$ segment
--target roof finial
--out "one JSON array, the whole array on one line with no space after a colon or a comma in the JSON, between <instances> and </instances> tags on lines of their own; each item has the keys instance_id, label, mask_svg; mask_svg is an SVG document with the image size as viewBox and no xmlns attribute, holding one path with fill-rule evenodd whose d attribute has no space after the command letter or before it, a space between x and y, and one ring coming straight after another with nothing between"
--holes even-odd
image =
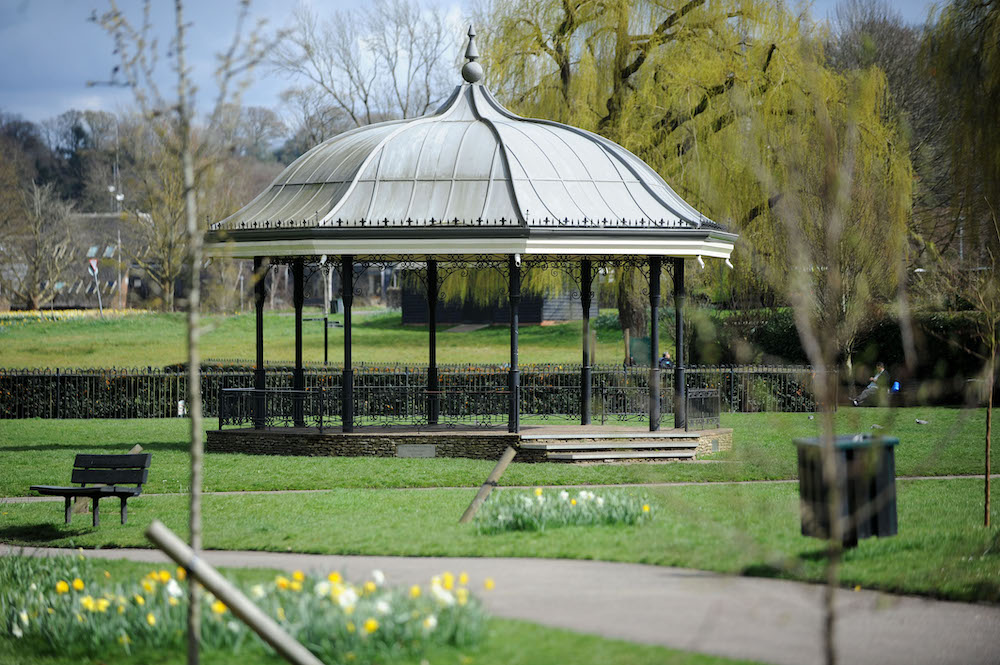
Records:
<instances>
[{"instance_id":1,"label":"roof finial","mask_svg":"<svg viewBox=\"0 0 1000 665\"><path fill-rule=\"evenodd\" d=\"M462 73L463 79L469 83L476 83L482 80L483 74L482 66L475 61L479 58L479 53L474 40L476 33L471 23L468 30L469 42L466 51L465 56L468 61L462 68Z\"/></svg>"}]
</instances>

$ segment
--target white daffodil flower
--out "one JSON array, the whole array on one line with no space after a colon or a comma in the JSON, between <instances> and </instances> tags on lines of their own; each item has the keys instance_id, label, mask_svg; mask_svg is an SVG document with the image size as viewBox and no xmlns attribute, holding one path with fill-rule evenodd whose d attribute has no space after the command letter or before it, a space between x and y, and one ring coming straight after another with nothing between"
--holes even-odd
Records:
<instances>
[{"instance_id":1,"label":"white daffodil flower","mask_svg":"<svg viewBox=\"0 0 1000 665\"><path fill-rule=\"evenodd\" d=\"M183 595L183 590L179 583L174 579L172 577L165 587L167 592L169 596L174 597L179 597Z\"/></svg>"},{"instance_id":2,"label":"white daffodil flower","mask_svg":"<svg viewBox=\"0 0 1000 665\"><path fill-rule=\"evenodd\" d=\"M356 591L351 587L346 587L339 595L337 599L339 605L343 608L353 607L357 603L358 595Z\"/></svg>"},{"instance_id":3,"label":"white daffodil flower","mask_svg":"<svg viewBox=\"0 0 1000 665\"><path fill-rule=\"evenodd\" d=\"M432 614L428 616L424 619L423 626L427 632L431 632L437 627L438 623L436 616Z\"/></svg>"},{"instance_id":4,"label":"white daffodil flower","mask_svg":"<svg viewBox=\"0 0 1000 665\"><path fill-rule=\"evenodd\" d=\"M560 500L564 501L568 501L569 499L569 493L564 490L559 493L559 496Z\"/></svg>"},{"instance_id":5,"label":"white daffodil flower","mask_svg":"<svg viewBox=\"0 0 1000 665\"><path fill-rule=\"evenodd\" d=\"M372 579L378 586L382 586L385 582L385 577L384 573L380 570L377 569L372 571Z\"/></svg>"},{"instance_id":6,"label":"white daffodil flower","mask_svg":"<svg viewBox=\"0 0 1000 665\"><path fill-rule=\"evenodd\" d=\"M319 597L323 597L330 594L332 587L328 581L321 581L314 586L314 591L315 595Z\"/></svg>"},{"instance_id":7,"label":"white daffodil flower","mask_svg":"<svg viewBox=\"0 0 1000 665\"><path fill-rule=\"evenodd\" d=\"M257 584L250 588L251 597L255 599L262 599L265 595L265 591L263 585Z\"/></svg>"},{"instance_id":8,"label":"white daffodil flower","mask_svg":"<svg viewBox=\"0 0 1000 665\"><path fill-rule=\"evenodd\" d=\"M389 614L391 608L388 602L384 600L378 600L375 605L376 612L381 615Z\"/></svg>"}]
</instances>

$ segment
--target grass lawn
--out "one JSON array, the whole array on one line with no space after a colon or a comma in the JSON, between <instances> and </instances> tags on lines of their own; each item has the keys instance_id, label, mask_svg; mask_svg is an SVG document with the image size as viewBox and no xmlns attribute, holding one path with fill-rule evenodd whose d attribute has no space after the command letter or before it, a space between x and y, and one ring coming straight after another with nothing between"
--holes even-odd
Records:
<instances>
[{"instance_id":1,"label":"grass lawn","mask_svg":"<svg viewBox=\"0 0 1000 665\"><path fill-rule=\"evenodd\" d=\"M143 315L104 319L72 319L53 322L34 320L0 326L1 366L8 368L41 367L158 367L186 361L186 325L183 313L151 313ZM356 363L427 363L427 326L402 326L400 311L356 311L353 323L353 358ZM509 359L509 329L505 326L493 326L470 332L450 333L441 326L438 337L438 363L506 363ZM520 363L578 363L580 359L581 321L549 326L523 326L519 332ZM250 313L234 315L206 315L203 319L206 330L200 343L203 359L244 359L251 363L254 356L255 316ZM264 318L265 359L291 362L294 358L294 319L290 313L266 312ZM623 352L622 331L602 329L597 332L596 358L599 362L620 364ZM304 322L303 355L305 362L323 362L323 322ZM343 328L329 329L329 358L335 362L342 360ZM318 310L306 312L306 316L318 316ZM342 315L333 315L331 319L342 322Z\"/></svg>"},{"instance_id":2,"label":"grass lawn","mask_svg":"<svg viewBox=\"0 0 1000 665\"><path fill-rule=\"evenodd\" d=\"M414 491L339 489L310 494L205 496L204 508L205 543L208 548L376 555L546 557L624 561L814 581L823 579L823 543L799 535L798 487L794 484L706 485L637 489L649 499L655 517L650 524L632 527L568 527L539 532L512 532L479 536L475 526L456 523L474 493L471 489ZM898 481L899 536L882 539L868 539L846 554L841 576L842 584L955 599L1000 602L1000 530L982 528L982 482L975 479ZM127 526L118 525L110 505L108 517L98 530L91 529L88 517L80 514L70 526L62 524L61 503L4 504L0 541L29 545L102 547L145 547L144 530L155 517L180 534L187 533L187 497L160 496L135 499ZM994 501L993 522L1000 525L1000 507Z\"/></svg>"},{"instance_id":3,"label":"grass lawn","mask_svg":"<svg viewBox=\"0 0 1000 665\"><path fill-rule=\"evenodd\" d=\"M122 453L138 443L154 456L146 492L154 493L186 491L189 477L189 422L183 419L144 420L0 420L0 496L30 496L29 485L67 483L75 453ZM712 456L731 463L719 464L682 463L618 465L512 464L500 480L505 485L639 483L673 481L716 481L795 478L797 464L791 438L815 435L817 422L804 414L723 414L722 425L735 428L735 451ZM205 462L205 489L209 491L237 491L241 490L479 486L489 473L495 462L464 459L396 459L313 457L265 457L229 454L210 454ZM983 471L984 410L965 411L945 408L916 408L891 411L879 409L841 409L838 413L839 432L867 431L874 422L902 441L897 450L897 474L906 475L976 474ZM993 470L1000 473L1000 455L994 455ZM929 421L927 425L915 424L917 418Z\"/></svg>"},{"instance_id":4,"label":"grass lawn","mask_svg":"<svg viewBox=\"0 0 1000 665\"><path fill-rule=\"evenodd\" d=\"M466 649L443 647L434 648L423 656L430 662L446 665L548 665L561 662L585 665L671 663L681 665L703 665L748 662L684 652L662 647L641 645L544 627L528 622L503 619L490 619L486 639L474 648ZM96 659L57 656L40 644L17 640L5 635L0 640L0 663L23 663L29 661L41 665L86 665L110 662L140 665L180 665L187 662L183 650L146 650L133 652L129 657L120 652ZM218 651L203 651L204 662L222 665L275 665L285 662L256 644L250 644L237 653ZM148 564L117 561L101 561L95 565L109 571L115 579L142 577L150 568ZM243 584L250 584L274 579L275 571L260 569L227 569L222 572L229 578ZM400 660L399 665L408 665L412 661Z\"/></svg>"}]
</instances>

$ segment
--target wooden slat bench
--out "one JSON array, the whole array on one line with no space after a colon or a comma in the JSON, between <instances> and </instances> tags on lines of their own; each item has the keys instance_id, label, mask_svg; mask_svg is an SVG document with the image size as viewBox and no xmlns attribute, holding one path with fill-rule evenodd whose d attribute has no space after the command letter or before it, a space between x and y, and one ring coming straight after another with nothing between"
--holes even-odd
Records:
<instances>
[{"instance_id":1,"label":"wooden slat bench","mask_svg":"<svg viewBox=\"0 0 1000 665\"><path fill-rule=\"evenodd\" d=\"M71 518L73 497L92 498L93 527L99 526L99 500L108 497L118 497L120 501L122 525L127 523L127 499L141 495L143 485L147 480L151 454L140 454L106 455L80 454L76 456L70 482L80 484L79 487L46 486L36 485L29 488L45 495L63 496L65 500L65 523L69 525Z\"/></svg>"}]
</instances>

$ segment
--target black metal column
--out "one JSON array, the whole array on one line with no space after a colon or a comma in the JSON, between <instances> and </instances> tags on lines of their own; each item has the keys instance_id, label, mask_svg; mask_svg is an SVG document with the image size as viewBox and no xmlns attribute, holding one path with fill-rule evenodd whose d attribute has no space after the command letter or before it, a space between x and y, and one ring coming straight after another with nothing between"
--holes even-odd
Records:
<instances>
[{"instance_id":1,"label":"black metal column","mask_svg":"<svg viewBox=\"0 0 1000 665\"><path fill-rule=\"evenodd\" d=\"M519 433L520 426L519 401L520 381L518 365L518 322L519 305L521 297L520 262L518 255L510 255L508 259L509 285L510 331L509 407L509 416L508 431L512 433Z\"/></svg>"},{"instance_id":2,"label":"black metal column","mask_svg":"<svg viewBox=\"0 0 1000 665\"><path fill-rule=\"evenodd\" d=\"M352 255L345 255L342 260L342 298L344 306L344 359L342 385L342 414L343 432L348 433L353 432L354 403L353 398L353 372L351 356L351 336L352 332L351 323L351 311L353 299L354 277L354 264Z\"/></svg>"},{"instance_id":3,"label":"black metal column","mask_svg":"<svg viewBox=\"0 0 1000 665\"><path fill-rule=\"evenodd\" d=\"M438 265L436 260L428 259L427 264L426 279L429 333L429 356L427 381L428 401L428 424L433 425L438 423L440 410L440 401L438 375L436 357L436 313L439 295L438 284Z\"/></svg>"},{"instance_id":4,"label":"black metal column","mask_svg":"<svg viewBox=\"0 0 1000 665\"><path fill-rule=\"evenodd\" d=\"M592 301L592 263L590 259L581 259L580 281L582 313L582 354L581 377L581 425L590 425L592 414L592 380L590 325L590 312Z\"/></svg>"},{"instance_id":5,"label":"black metal column","mask_svg":"<svg viewBox=\"0 0 1000 665\"><path fill-rule=\"evenodd\" d=\"M686 296L684 282L684 258L675 258L673 275L674 289L675 319L675 333L676 347L674 361L674 392L675 428L686 428L686 400L683 313Z\"/></svg>"},{"instance_id":6,"label":"black metal column","mask_svg":"<svg viewBox=\"0 0 1000 665\"><path fill-rule=\"evenodd\" d=\"M267 404L264 395L265 385L264 354L263 339L263 309L267 294L265 280L269 269L264 267L264 258L257 255L254 259L255 320L256 326L254 384L253 420L255 429L263 429L266 421L265 409Z\"/></svg>"},{"instance_id":7,"label":"black metal column","mask_svg":"<svg viewBox=\"0 0 1000 665\"><path fill-rule=\"evenodd\" d=\"M303 362L303 344L302 313L304 297L304 259L298 258L293 261L293 303L295 315L295 365L293 373L293 389L297 391L303 391L305 387L304 383ZM297 393L293 399L293 419L295 427L305 427L304 412L304 401L301 393Z\"/></svg>"},{"instance_id":8,"label":"black metal column","mask_svg":"<svg viewBox=\"0 0 1000 665\"><path fill-rule=\"evenodd\" d=\"M661 382L659 364L659 309L661 298L660 282L662 261L661 257L648 257L649 275L650 323L650 360L649 383L649 431L658 431L660 427L661 411Z\"/></svg>"}]
</instances>

